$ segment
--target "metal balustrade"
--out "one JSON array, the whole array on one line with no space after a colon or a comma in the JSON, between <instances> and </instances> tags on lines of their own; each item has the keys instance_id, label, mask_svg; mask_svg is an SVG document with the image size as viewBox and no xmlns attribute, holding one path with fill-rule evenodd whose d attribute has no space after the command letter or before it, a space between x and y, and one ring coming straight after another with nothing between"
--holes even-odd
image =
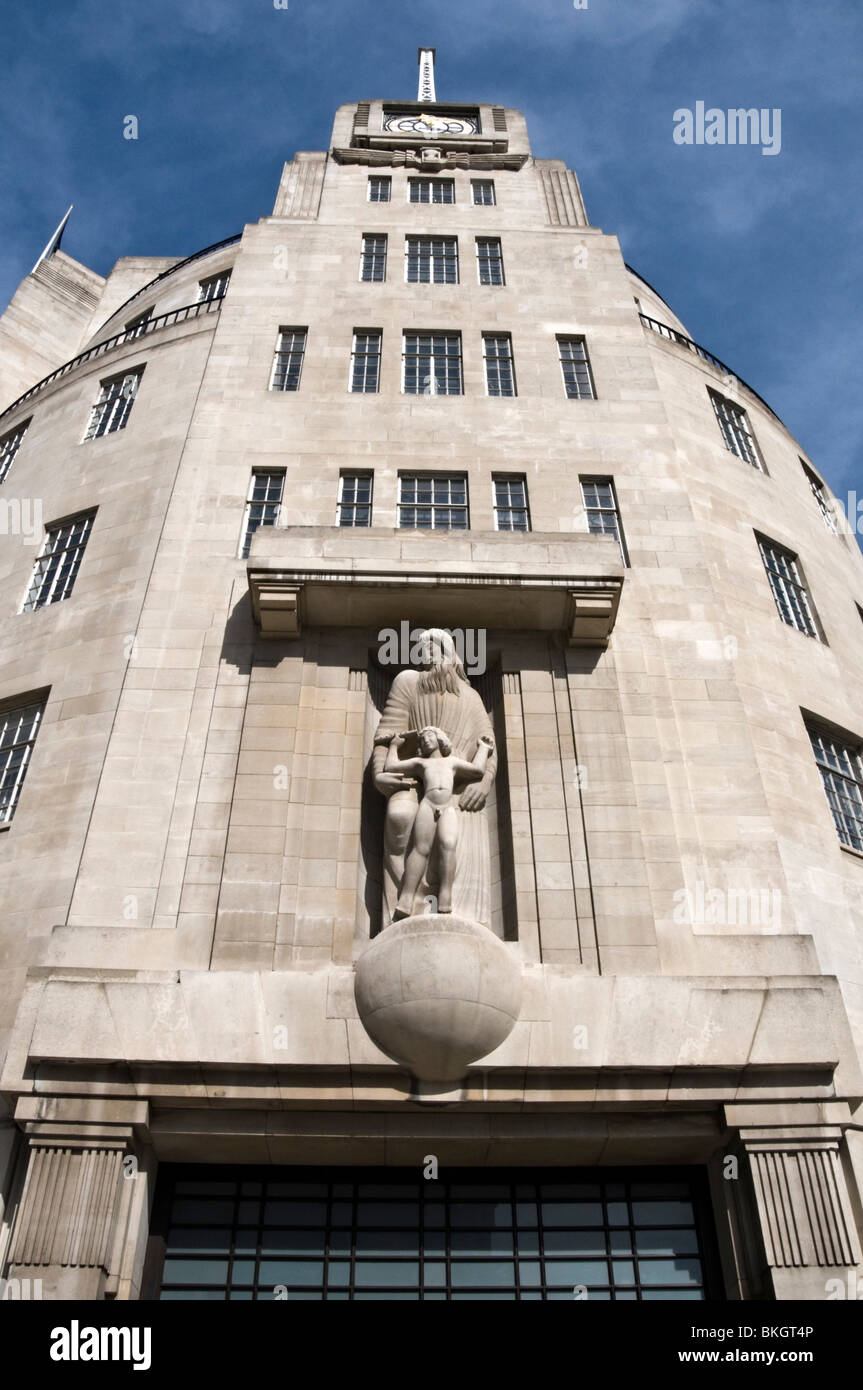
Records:
<instances>
[{"instance_id":1,"label":"metal balustrade","mask_svg":"<svg viewBox=\"0 0 863 1390\"><path fill-rule=\"evenodd\" d=\"M681 332L641 312L639 316L643 324L659 335L679 344L709 363L727 376L732 377L758 400L781 423L780 418L768 403L745 381L724 362Z\"/></svg>"}]
</instances>

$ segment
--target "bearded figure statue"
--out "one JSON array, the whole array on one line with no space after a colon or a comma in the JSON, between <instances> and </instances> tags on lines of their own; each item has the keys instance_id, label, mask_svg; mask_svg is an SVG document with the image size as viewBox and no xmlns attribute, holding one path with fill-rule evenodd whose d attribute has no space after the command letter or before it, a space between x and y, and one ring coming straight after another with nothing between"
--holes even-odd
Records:
<instances>
[{"instance_id":1,"label":"bearded figure statue","mask_svg":"<svg viewBox=\"0 0 863 1390\"><path fill-rule=\"evenodd\" d=\"M496 774L497 758L490 720L482 700L469 683L449 632L431 627L422 634L417 645L422 655L419 669L406 669L395 676L375 736L371 767L375 789L387 798L383 853L383 926L406 913L404 904L396 911L405 876L405 860L412 846L412 834L423 790L420 778L385 769L390 745L400 734L400 760L409 760L419 753L419 732L429 729L447 734L454 757L467 763L474 761L480 744L492 751L480 760L483 773L456 792L453 802L458 820L451 904L452 913L489 928L491 923L489 827L485 807ZM439 854L434 848L413 899L413 913L437 912L440 868ZM430 910L424 899L433 897Z\"/></svg>"}]
</instances>

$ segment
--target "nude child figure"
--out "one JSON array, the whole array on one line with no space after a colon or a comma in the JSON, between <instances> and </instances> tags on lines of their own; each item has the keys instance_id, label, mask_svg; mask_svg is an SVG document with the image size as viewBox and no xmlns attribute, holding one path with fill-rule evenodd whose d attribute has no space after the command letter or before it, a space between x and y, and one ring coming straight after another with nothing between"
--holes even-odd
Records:
<instances>
[{"instance_id":1,"label":"nude child figure","mask_svg":"<svg viewBox=\"0 0 863 1390\"><path fill-rule=\"evenodd\" d=\"M423 793L414 821L410 846L393 921L412 915L414 897L425 872L432 849L437 841L439 856L438 912L452 912L452 891L455 874L459 826L459 815L453 797L456 779L463 783L481 780L494 745L487 735L480 737L473 762L468 762L452 754L452 746L447 734L438 728L428 727L419 731L418 740L422 756L401 760L397 753L408 734L394 734L388 750L384 770L416 777L422 784Z\"/></svg>"}]
</instances>

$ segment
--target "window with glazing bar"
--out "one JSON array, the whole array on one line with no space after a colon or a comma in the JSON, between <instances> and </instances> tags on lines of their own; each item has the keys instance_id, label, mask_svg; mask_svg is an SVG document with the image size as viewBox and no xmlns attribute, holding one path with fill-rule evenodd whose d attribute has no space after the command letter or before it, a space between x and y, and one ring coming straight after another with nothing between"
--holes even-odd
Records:
<instances>
[{"instance_id":1,"label":"window with glazing bar","mask_svg":"<svg viewBox=\"0 0 863 1390\"><path fill-rule=\"evenodd\" d=\"M240 558L247 558L249 554L253 535L259 527L276 526L279 517L283 493L285 475L283 471L253 470L245 508L240 554Z\"/></svg>"},{"instance_id":2,"label":"window with glazing bar","mask_svg":"<svg viewBox=\"0 0 863 1390\"><path fill-rule=\"evenodd\" d=\"M99 437L125 428L135 399L143 372L143 367L135 371L117 375L104 380L100 384L100 394L93 407L85 436L86 440Z\"/></svg>"},{"instance_id":3,"label":"window with glazing bar","mask_svg":"<svg viewBox=\"0 0 863 1390\"><path fill-rule=\"evenodd\" d=\"M483 353L485 366L487 395L492 396L500 396L512 397L516 395L516 388L511 338L508 334L483 334Z\"/></svg>"},{"instance_id":4,"label":"window with glazing bar","mask_svg":"<svg viewBox=\"0 0 863 1390\"><path fill-rule=\"evenodd\" d=\"M147 325L152 321L153 315L153 309L149 308L136 316L125 325L125 333L128 338L134 339L144 334L147 330Z\"/></svg>"},{"instance_id":5,"label":"window with glazing bar","mask_svg":"<svg viewBox=\"0 0 863 1390\"><path fill-rule=\"evenodd\" d=\"M595 394L591 370L585 341L583 337L558 337L557 341L566 395L573 399L595 399Z\"/></svg>"},{"instance_id":6,"label":"window with glazing bar","mask_svg":"<svg viewBox=\"0 0 863 1390\"><path fill-rule=\"evenodd\" d=\"M368 176L367 197L369 202L389 202L391 198L391 176Z\"/></svg>"},{"instance_id":7,"label":"window with glazing bar","mask_svg":"<svg viewBox=\"0 0 863 1390\"><path fill-rule=\"evenodd\" d=\"M360 271L360 280L368 282L384 282L386 277L387 245L388 238L386 234L364 234L362 240Z\"/></svg>"},{"instance_id":8,"label":"window with glazing bar","mask_svg":"<svg viewBox=\"0 0 863 1390\"><path fill-rule=\"evenodd\" d=\"M838 527L832 498L829 498L824 486L821 481L802 459L800 459L801 465L819 509L822 519L827 530L834 534L838 534Z\"/></svg>"},{"instance_id":9,"label":"window with glazing bar","mask_svg":"<svg viewBox=\"0 0 863 1390\"><path fill-rule=\"evenodd\" d=\"M16 456L30 423L29 419L11 431L0 437L0 484L4 481Z\"/></svg>"},{"instance_id":10,"label":"window with glazing bar","mask_svg":"<svg viewBox=\"0 0 863 1390\"><path fill-rule=\"evenodd\" d=\"M798 559L793 552L764 537L758 537L759 548L778 611L784 622L811 637L820 638L821 634Z\"/></svg>"},{"instance_id":11,"label":"window with glazing bar","mask_svg":"<svg viewBox=\"0 0 863 1390\"><path fill-rule=\"evenodd\" d=\"M474 205L483 206L494 206L496 201L494 180L471 180L472 201Z\"/></svg>"},{"instance_id":12,"label":"window with glazing bar","mask_svg":"<svg viewBox=\"0 0 863 1390\"><path fill-rule=\"evenodd\" d=\"M401 474L399 481L399 527L410 529L467 529L469 525L466 475L423 475Z\"/></svg>"},{"instance_id":13,"label":"window with glazing bar","mask_svg":"<svg viewBox=\"0 0 863 1390\"><path fill-rule=\"evenodd\" d=\"M846 847L863 852L863 754L860 743L851 743L816 723L807 723L807 729L840 841Z\"/></svg>"},{"instance_id":14,"label":"window with glazing bar","mask_svg":"<svg viewBox=\"0 0 863 1390\"><path fill-rule=\"evenodd\" d=\"M226 294L231 276L231 270L227 269L213 276L207 278L199 282L199 288L198 303L222 298Z\"/></svg>"},{"instance_id":15,"label":"window with glazing bar","mask_svg":"<svg viewBox=\"0 0 863 1390\"><path fill-rule=\"evenodd\" d=\"M612 535L617 540L624 564L629 565L613 478L580 478L583 503L590 533Z\"/></svg>"},{"instance_id":16,"label":"window with glazing bar","mask_svg":"<svg viewBox=\"0 0 863 1390\"><path fill-rule=\"evenodd\" d=\"M716 418L727 449L755 468L764 471L762 460L745 410L720 394L708 388Z\"/></svg>"},{"instance_id":17,"label":"window with glazing bar","mask_svg":"<svg viewBox=\"0 0 863 1390\"><path fill-rule=\"evenodd\" d=\"M408 283L458 283L458 245L456 237L408 236L406 240L406 279Z\"/></svg>"},{"instance_id":18,"label":"window with glazing bar","mask_svg":"<svg viewBox=\"0 0 863 1390\"><path fill-rule=\"evenodd\" d=\"M353 393L377 393L379 387L382 335L380 330L356 330L353 336L349 390Z\"/></svg>"},{"instance_id":19,"label":"window with glazing bar","mask_svg":"<svg viewBox=\"0 0 863 1390\"><path fill-rule=\"evenodd\" d=\"M440 395L458 395L462 393L462 370L461 337L459 333L404 333L403 371L404 393L409 394Z\"/></svg>"},{"instance_id":20,"label":"window with glazing bar","mask_svg":"<svg viewBox=\"0 0 863 1390\"><path fill-rule=\"evenodd\" d=\"M24 705L0 710L0 824L8 824L13 818L28 769L31 756L45 707L44 700L28 702Z\"/></svg>"},{"instance_id":21,"label":"window with glazing bar","mask_svg":"<svg viewBox=\"0 0 863 1390\"><path fill-rule=\"evenodd\" d=\"M455 185L453 180L444 178L440 179L412 178L408 180L409 194L409 202L414 203L455 204Z\"/></svg>"},{"instance_id":22,"label":"window with glazing bar","mask_svg":"<svg viewBox=\"0 0 863 1390\"><path fill-rule=\"evenodd\" d=\"M476 242L476 248L479 283L483 285L497 285L502 286L505 282L501 243L500 238L484 237L477 237Z\"/></svg>"},{"instance_id":23,"label":"window with glazing bar","mask_svg":"<svg viewBox=\"0 0 863 1390\"><path fill-rule=\"evenodd\" d=\"M527 497L526 479L522 476L510 475L496 475L493 479L495 526L498 531L519 531L526 532L530 530L530 520Z\"/></svg>"},{"instance_id":24,"label":"window with glazing bar","mask_svg":"<svg viewBox=\"0 0 863 1390\"><path fill-rule=\"evenodd\" d=\"M307 332L306 328L281 328L275 354L270 389L281 391L297 391L299 387L306 345Z\"/></svg>"},{"instance_id":25,"label":"window with glazing bar","mask_svg":"<svg viewBox=\"0 0 863 1390\"><path fill-rule=\"evenodd\" d=\"M64 600L69 597L75 582L92 528L95 510L47 528L42 548L37 558L29 587L21 611L26 612Z\"/></svg>"},{"instance_id":26,"label":"window with glazing bar","mask_svg":"<svg viewBox=\"0 0 863 1390\"><path fill-rule=\"evenodd\" d=\"M371 526L372 506L373 475L369 473L342 473L339 480L339 494L337 512L337 524L341 527L367 527Z\"/></svg>"}]
</instances>

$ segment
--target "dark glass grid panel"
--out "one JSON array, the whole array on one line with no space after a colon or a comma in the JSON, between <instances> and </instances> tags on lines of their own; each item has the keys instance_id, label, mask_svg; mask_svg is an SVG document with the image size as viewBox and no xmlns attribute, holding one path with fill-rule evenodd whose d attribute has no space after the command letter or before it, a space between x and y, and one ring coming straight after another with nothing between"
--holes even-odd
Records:
<instances>
[{"instance_id":1,"label":"dark glass grid panel","mask_svg":"<svg viewBox=\"0 0 863 1390\"><path fill-rule=\"evenodd\" d=\"M416 203L455 204L455 188L454 181L449 179L432 179L410 178L409 183L409 202Z\"/></svg>"},{"instance_id":2,"label":"dark glass grid panel","mask_svg":"<svg viewBox=\"0 0 863 1390\"><path fill-rule=\"evenodd\" d=\"M30 422L28 421L0 438L0 484L4 481L17 453Z\"/></svg>"},{"instance_id":3,"label":"dark glass grid panel","mask_svg":"<svg viewBox=\"0 0 863 1390\"><path fill-rule=\"evenodd\" d=\"M808 480L811 491L815 499L825 526L832 533L837 535L838 529L832 503L828 498L823 486L815 474L801 461L802 467Z\"/></svg>"},{"instance_id":4,"label":"dark glass grid panel","mask_svg":"<svg viewBox=\"0 0 863 1390\"><path fill-rule=\"evenodd\" d=\"M581 338L558 338L560 358L567 397L577 399L591 399L595 397L585 341Z\"/></svg>"},{"instance_id":5,"label":"dark glass grid panel","mask_svg":"<svg viewBox=\"0 0 863 1390\"><path fill-rule=\"evenodd\" d=\"M404 339L404 392L410 394L462 394L462 381L461 339L459 334L416 334L406 333Z\"/></svg>"},{"instance_id":6,"label":"dark glass grid panel","mask_svg":"<svg viewBox=\"0 0 863 1390\"><path fill-rule=\"evenodd\" d=\"M275 356L271 386L271 390L298 391L306 344L306 329L300 329L284 329L280 331L279 341Z\"/></svg>"},{"instance_id":7,"label":"dark glass grid panel","mask_svg":"<svg viewBox=\"0 0 863 1390\"><path fill-rule=\"evenodd\" d=\"M453 284L458 283L458 254L457 237L408 236L406 242L406 277L408 283L440 283Z\"/></svg>"},{"instance_id":8,"label":"dark glass grid panel","mask_svg":"<svg viewBox=\"0 0 863 1390\"><path fill-rule=\"evenodd\" d=\"M341 527L367 527L371 525L372 496L373 479L371 474L343 474L340 479L340 491L337 522Z\"/></svg>"},{"instance_id":9,"label":"dark glass grid panel","mask_svg":"<svg viewBox=\"0 0 863 1390\"><path fill-rule=\"evenodd\" d=\"M496 478L493 483L494 488L496 528L502 531L530 531L530 522L527 502L526 483L523 478L508 479Z\"/></svg>"},{"instance_id":10,"label":"dark glass grid panel","mask_svg":"<svg viewBox=\"0 0 863 1390\"><path fill-rule=\"evenodd\" d=\"M859 748L848 744L821 728L809 726L808 730L814 753L823 781L827 798L841 843L863 853L863 757Z\"/></svg>"},{"instance_id":11,"label":"dark glass grid panel","mask_svg":"<svg viewBox=\"0 0 863 1390\"><path fill-rule=\"evenodd\" d=\"M203 280L199 285L199 302L204 302L222 298L226 294L232 271L228 270Z\"/></svg>"},{"instance_id":12,"label":"dark glass grid panel","mask_svg":"<svg viewBox=\"0 0 863 1390\"><path fill-rule=\"evenodd\" d=\"M712 390L710 394L717 420L727 448L752 466L761 469L761 461L753 435L749 427L747 415L744 410Z\"/></svg>"},{"instance_id":13,"label":"dark glass grid panel","mask_svg":"<svg viewBox=\"0 0 863 1390\"><path fill-rule=\"evenodd\" d=\"M496 201L494 181L490 180L473 180L471 183L473 204L480 206L494 206Z\"/></svg>"},{"instance_id":14,"label":"dark glass grid panel","mask_svg":"<svg viewBox=\"0 0 863 1390\"><path fill-rule=\"evenodd\" d=\"M73 587L93 523L93 512L48 530L42 551L36 562L30 586L22 608L22 613L61 601L68 597Z\"/></svg>"},{"instance_id":15,"label":"dark glass grid panel","mask_svg":"<svg viewBox=\"0 0 863 1390\"><path fill-rule=\"evenodd\" d=\"M812 637L818 637L818 631L813 615L807 591L794 555L780 546L765 540L759 540L759 546L779 614L785 623Z\"/></svg>"},{"instance_id":16,"label":"dark glass grid panel","mask_svg":"<svg viewBox=\"0 0 863 1390\"><path fill-rule=\"evenodd\" d=\"M426 1181L414 1170L220 1170L213 1167L162 1177L154 1224L164 1232L164 1259L159 1296L162 1300L407 1300L414 1301L703 1300L711 1296L712 1244L701 1182L694 1177L614 1170L587 1173L562 1170L451 1171L444 1180Z\"/></svg>"},{"instance_id":17,"label":"dark glass grid panel","mask_svg":"<svg viewBox=\"0 0 863 1390\"><path fill-rule=\"evenodd\" d=\"M368 331L355 334L352 356L350 391L360 393L377 393L379 385L381 350L381 332Z\"/></svg>"},{"instance_id":18,"label":"dark glass grid panel","mask_svg":"<svg viewBox=\"0 0 863 1390\"><path fill-rule=\"evenodd\" d=\"M399 499L399 527L410 529L468 529L467 481L465 475L437 475L431 476L401 475Z\"/></svg>"},{"instance_id":19,"label":"dark glass grid panel","mask_svg":"<svg viewBox=\"0 0 863 1390\"><path fill-rule=\"evenodd\" d=\"M391 176L370 176L368 180L368 201L373 202L389 202L391 198Z\"/></svg>"},{"instance_id":20,"label":"dark glass grid panel","mask_svg":"<svg viewBox=\"0 0 863 1390\"><path fill-rule=\"evenodd\" d=\"M139 384L141 375L141 371L116 376L102 382L99 398L93 408L85 439L91 439L125 428Z\"/></svg>"},{"instance_id":21,"label":"dark glass grid panel","mask_svg":"<svg viewBox=\"0 0 863 1390\"><path fill-rule=\"evenodd\" d=\"M44 708L43 704L35 703L0 713L0 823L7 823L12 820L18 801Z\"/></svg>"},{"instance_id":22,"label":"dark glass grid panel","mask_svg":"<svg viewBox=\"0 0 863 1390\"><path fill-rule=\"evenodd\" d=\"M483 285L504 285L504 273L501 243L499 238L491 238L483 237L476 239L479 283Z\"/></svg>"},{"instance_id":23,"label":"dark glass grid panel","mask_svg":"<svg viewBox=\"0 0 863 1390\"><path fill-rule=\"evenodd\" d=\"M362 281L375 282L382 282L386 279L387 238L385 234L363 235L362 247L360 277Z\"/></svg>"},{"instance_id":24,"label":"dark glass grid panel","mask_svg":"<svg viewBox=\"0 0 863 1390\"><path fill-rule=\"evenodd\" d=\"M252 537L260 526L275 526L278 520L284 487L284 474L280 472L267 472L262 471L253 473L249 496L246 507L241 554L242 559L249 556Z\"/></svg>"},{"instance_id":25,"label":"dark glass grid panel","mask_svg":"<svg viewBox=\"0 0 863 1390\"><path fill-rule=\"evenodd\" d=\"M509 335L489 335L483 336L483 346L486 374L487 392L489 396L504 396L511 397L516 395L514 367L511 340Z\"/></svg>"}]
</instances>

